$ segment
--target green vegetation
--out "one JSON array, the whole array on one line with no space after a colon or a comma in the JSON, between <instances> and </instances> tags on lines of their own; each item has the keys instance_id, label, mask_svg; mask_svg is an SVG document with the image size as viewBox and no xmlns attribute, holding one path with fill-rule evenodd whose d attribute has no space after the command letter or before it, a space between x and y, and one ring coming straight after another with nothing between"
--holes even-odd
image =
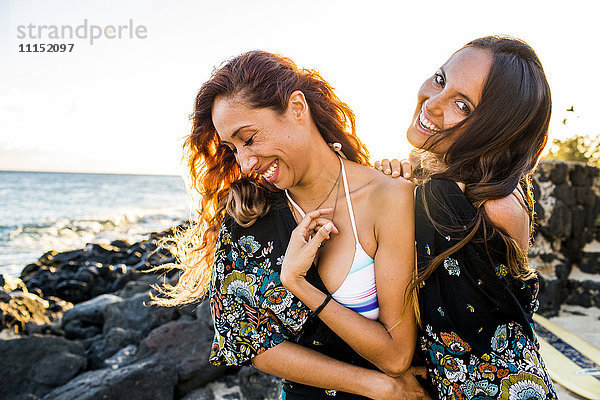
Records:
<instances>
[{"instance_id":1,"label":"green vegetation","mask_svg":"<svg viewBox=\"0 0 600 400\"><path fill-rule=\"evenodd\" d=\"M564 139L554 139L551 144L550 150L544 158L549 159L554 159L558 160L583 162L593 166L600 167L600 135L591 136L587 135L577 135ZM577 118L579 117L575 114L574 105L564 111ZM567 118L565 113L565 117L562 122L565 125L567 125L567 120L572 117Z\"/></svg>"},{"instance_id":2,"label":"green vegetation","mask_svg":"<svg viewBox=\"0 0 600 400\"><path fill-rule=\"evenodd\" d=\"M595 137L580 135L576 135L569 138L563 139L553 139L549 153L544 157L548 159L554 159L568 161L575 161L584 162L590 165L600 167L600 137L595 135Z\"/></svg>"}]
</instances>

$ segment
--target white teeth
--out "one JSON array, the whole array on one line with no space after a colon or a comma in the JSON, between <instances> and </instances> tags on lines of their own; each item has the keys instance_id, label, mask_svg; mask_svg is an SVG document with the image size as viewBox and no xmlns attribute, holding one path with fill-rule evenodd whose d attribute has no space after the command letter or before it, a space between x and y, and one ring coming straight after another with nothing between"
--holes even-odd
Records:
<instances>
[{"instance_id":1,"label":"white teeth","mask_svg":"<svg viewBox=\"0 0 600 400\"><path fill-rule=\"evenodd\" d=\"M270 179L273 175L278 165L278 160L276 160L270 168L261 175L266 179Z\"/></svg>"},{"instance_id":2,"label":"white teeth","mask_svg":"<svg viewBox=\"0 0 600 400\"><path fill-rule=\"evenodd\" d=\"M427 119L425 117L422 111L419 115L419 121L422 127L423 127L432 132L438 132L441 130L438 128L432 123Z\"/></svg>"}]
</instances>

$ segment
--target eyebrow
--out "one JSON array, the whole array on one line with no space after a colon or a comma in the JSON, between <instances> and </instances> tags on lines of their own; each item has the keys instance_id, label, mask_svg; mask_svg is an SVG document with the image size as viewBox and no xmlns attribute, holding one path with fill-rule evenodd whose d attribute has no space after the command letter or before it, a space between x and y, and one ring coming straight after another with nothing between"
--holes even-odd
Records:
<instances>
[{"instance_id":1,"label":"eyebrow","mask_svg":"<svg viewBox=\"0 0 600 400\"><path fill-rule=\"evenodd\" d=\"M469 97L464 94L460 92L458 92L458 95L464 98L468 101L475 107L476 105ZM446 74L443 67L440 67L440 70L444 78L445 81L446 79Z\"/></svg>"}]
</instances>

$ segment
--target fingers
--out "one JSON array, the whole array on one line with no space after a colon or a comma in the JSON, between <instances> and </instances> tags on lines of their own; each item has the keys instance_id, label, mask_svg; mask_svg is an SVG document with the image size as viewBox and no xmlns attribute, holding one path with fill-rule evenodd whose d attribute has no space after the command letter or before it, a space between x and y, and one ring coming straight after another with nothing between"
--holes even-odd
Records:
<instances>
[{"instance_id":1,"label":"fingers","mask_svg":"<svg viewBox=\"0 0 600 400\"><path fill-rule=\"evenodd\" d=\"M307 228L308 232L311 236L317 232L321 227L328 223L332 222L331 220L323 217L319 217L319 218L312 219ZM334 224L332 231L334 233L338 233L337 229Z\"/></svg>"},{"instance_id":2,"label":"fingers","mask_svg":"<svg viewBox=\"0 0 600 400\"><path fill-rule=\"evenodd\" d=\"M390 163L391 169L391 176L393 177L399 177L402 171L402 166L400 161L396 159L392 159Z\"/></svg>"},{"instance_id":3,"label":"fingers","mask_svg":"<svg viewBox=\"0 0 600 400\"><path fill-rule=\"evenodd\" d=\"M407 180L412 174L412 169L410 163L406 160L399 161L398 159L392 159L391 161L388 159L383 159L380 161L376 161L374 165L375 169L382 171L385 175L392 175L392 177L398 177L404 172L408 171L410 175L407 177L405 174L404 176Z\"/></svg>"},{"instance_id":4,"label":"fingers","mask_svg":"<svg viewBox=\"0 0 600 400\"><path fill-rule=\"evenodd\" d=\"M316 254L318 250L322 243L330 237L330 234L334 228L334 224L330 221L324 225L325 226L320 227L316 233L309 241L306 246L307 251L311 254Z\"/></svg>"},{"instance_id":5,"label":"fingers","mask_svg":"<svg viewBox=\"0 0 600 400\"><path fill-rule=\"evenodd\" d=\"M381 164L382 170L384 174L389 175L391 174L391 168L389 159L383 159L382 161L381 159Z\"/></svg>"},{"instance_id":6,"label":"fingers","mask_svg":"<svg viewBox=\"0 0 600 400\"><path fill-rule=\"evenodd\" d=\"M313 220L317 219L323 215L329 214L333 212L333 208L323 208L325 209L320 209L312 211L306 214L304 218L300 221L296 229L302 231L308 231L309 227Z\"/></svg>"},{"instance_id":7,"label":"fingers","mask_svg":"<svg viewBox=\"0 0 600 400\"><path fill-rule=\"evenodd\" d=\"M406 159L400 161L401 165L401 170L404 178L409 180L412 176L412 165L410 161Z\"/></svg>"},{"instance_id":8,"label":"fingers","mask_svg":"<svg viewBox=\"0 0 600 400\"><path fill-rule=\"evenodd\" d=\"M340 232L335 225L328 219L321 216L333 213L333 208L327 208L325 209L320 209L312 211L306 214L292 233L293 241L299 240L299 243L305 244L309 241L311 236L313 236L324 226L328 223L332 225L328 233L332 232L336 234Z\"/></svg>"}]
</instances>

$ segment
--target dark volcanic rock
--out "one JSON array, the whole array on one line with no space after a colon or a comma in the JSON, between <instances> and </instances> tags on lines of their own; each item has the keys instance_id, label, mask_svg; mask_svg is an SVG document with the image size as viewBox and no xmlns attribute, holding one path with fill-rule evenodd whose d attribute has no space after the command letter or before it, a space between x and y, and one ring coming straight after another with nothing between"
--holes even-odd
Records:
<instances>
[{"instance_id":1,"label":"dark volcanic rock","mask_svg":"<svg viewBox=\"0 0 600 400\"><path fill-rule=\"evenodd\" d=\"M37 396L42 396L59 386L64 384L85 368L86 362L84 352L81 346L77 344L58 337L30 337L21 339L5 340L0 340L0 372L0 398L9 398L13 396L31 394Z\"/></svg>"},{"instance_id":2,"label":"dark volcanic rock","mask_svg":"<svg viewBox=\"0 0 600 400\"><path fill-rule=\"evenodd\" d=\"M559 185L566 182L567 175L568 171L568 167L567 164L563 163L558 163L552 170L549 177L552 182L556 185Z\"/></svg>"},{"instance_id":3,"label":"dark volcanic rock","mask_svg":"<svg viewBox=\"0 0 600 400\"><path fill-rule=\"evenodd\" d=\"M86 245L84 252L84 256L87 261L92 261L97 262L103 264L113 264L122 262L126 255L122 253L120 248L111 245L105 244L96 244L92 243Z\"/></svg>"},{"instance_id":4,"label":"dark volcanic rock","mask_svg":"<svg viewBox=\"0 0 600 400\"><path fill-rule=\"evenodd\" d=\"M131 245L128 241L119 239L118 240L114 240L109 244L112 246L119 249L120 252L127 252Z\"/></svg>"},{"instance_id":5,"label":"dark volcanic rock","mask_svg":"<svg viewBox=\"0 0 600 400\"><path fill-rule=\"evenodd\" d=\"M140 334L136 331L131 329L126 329L115 327L110 330L105 336L99 336L99 339L92 342L87 351L87 355L89 363L89 369L97 369L105 367L104 360L112 356L120 350L129 345L136 345L140 342L141 338Z\"/></svg>"},{"instance_id":6,"label":"dark volcanic rock","mask_svg":"<svg viewBox=\"0 0 600 400\"><path fill-rule=\"evenodd\" d=\"M596 274L600 274L600 253L593 252L595 253L583 253L581 261L578 265L581 271L588 273Z\"/></svg>"},{"instance_id":7,"label":"dark volcanic rock","mask_svg":"<svg viewBox=\"0 0 600 400\"><path fill-rule=\"evenodd\" d=\"M165 324L154 330L141 342L136 358L141 359L151 356L164 360L173 360L176 364L178 380L177 388L178 394L185 394L210 382L225 372L226 368L212 366L208 361L213 335L212 329L207 329L205 322L194 320L177 320Z\"/></svg>"},{"instance_id":8,"label":"dark volcanic rock","mask_svg":"<svg viewBox=\"0 0 600 400\"><path fill-rule=\"evenodd\" d=\"M176 379L175 367L171 364L153 359L148 359L117 369L108 368L85 372L61 387L55 389L42 398L46 400L97 400L101 399L120 400L172 400L174 396L174 391Z\"/></svg>"},{"instance_id":9,"label":"dark volcanic rock","mask_svg":"<svg viewBox=\"0 0 600 400\"><path fill-rule=\"evenodd\" d=\"M84 250L82 249L77 249L79 250L65 251L67 252L58 253L53 256L53 262L56 263L66 263L72 261L78 260L78 261L82 259L84 254Z\"/></svg>"},{"instance_id":10,"label":"dark volcanic rock","mask_svg":"<svg viewBox=\"0 0 600 400\"><path fill-rule=\"evenodd\" d=\"M202 388L192 391L180 399L182 400L214 400L215 398L214 394L211 389L207 388Z\"/></svg>"},{"instance_id":11,"label":"dark volcanic rock","mask_svg":"<svg viewBox=\"0 0 600 400\"><path fill-rule=\"evenodd\" d=\"M92 337L102 332L104 322L104 318L103 314L104 310L109 304L113 304L122 301L122 298L109 294L105 294L74 306L63 315L62 322L62 328L65 332L65 336L70 339L82 339Z\"/></svg>"},{"instance_id":12,"label":"dark volcanic rock","mask_svg":"<svg viewBox=\"0 0 600 400\"><path fill-rule=\"evenodd\" d=\"M163 279L156 275L150 274L140 273L136 275L136 279L128 282L124 284L123 288L113 293L123 298L130 298L141 293L148 294L151 289L151 285L162 283Z\"/></svg>"},{"instance_id":13,"label":"dark volcanic rock","mask_svg":"<svg viewBox=\"0 0 600 400\"><path fill-rule=\"evenodd\" d=\"M548 280L542 276L539 277L540 283L540 291L538 297L540 304L540 306L537 312L546 317L550 317L557 316L560 309L560 307L567 295L567 281L558 279Z\"/></svg>"},{"instance_id":14,"label":"dark volcanic rock","mask_svg":"<svg viewBox=\"0 0 600 400\"><path fill-rule=\"evenodd\" d=\"M39 262L32 263L25 266L21 272L20 278L24 280L25 279L31 274L33 274L40 270L42 268L42 264L38 261Z\"/></svg>"},{"instance_id":15,"label":"dark volcanic rock","mask_svg":"<svg viewBox=\"0 0 600 400\"><path fill-rule=\"evenodd\" d=\"M71 339L84 339L93 337L102 333L102 328L98 326L94 325L87 324L81 320L75 319L63 324L62 325L62 329L66 338Z\"/></svg>"},{"instance_id":16,"label":"dark volcanic rock","mask_svg":"<svg viewBox=\"0 0 600 400\"><path fill-rule=\"evenodd\" d=\"M568 282L569 290L569 294L566 300L566 304L580 305L586 307L600 307L600 282L588 280L583 281L569 280Z\"/></svg>"},{"instance_id":17,"label":"dark volcanic rock","mask_svg":"<svg viewBox=\"0 0 600 400\"><path fill-rule=\"evenodd\" d=\"M76 305L71 309L66 312L63 316L63 324L75 319L77 319L90 324L102 325L104 321L103 313L105 308L109 305L123 301L121 297L111 294L105 294Z\"/></svg>"},{"instance_id":18,"label":"dark volcanic rock","mask_svg":"<svg viewBox=\"0 0 600 400\"><path fill-rule=\"evenodd\" d=\"M176 310L171 308L162 308L146 305L150 300L149 294L141 293L121 302L110 304L105 308L103 313L104 319L104 325L103 330L104 334L108 333L112 328L117 327L136 330L143 336L147 335L151 330L163 324L176 318L177 314Z\"/></svg>"},{"instance_id":19,"label":"dark volcanic rock","mask_svg":"<svg viewBox=\"0 0 600 400\"><path fill-rule=\"evenodd\" d=\"M56 296L57 296L71 302L75 303L82 302L90 298L90 287L88 283L79 281L74 279L70 279L62 281L56 285Z\"/></svg>"},{"instance_id":20,"label":"dark volcanic rock","mask_svg":"<svg viewBox=\"0 0 600 400\"><path fill-rule=\"evenodd\" d=\"M240 390L244 399L251 400L274 399L278 399L281 392L281 380L278 378L260 371L252 367L242 367L238 374Z\"/></svg>"},{"instance_id":21,"label":"dark volcanic rock","mask_svg":"<svg viewBox=\"0 0 600 400\"><path fill-rule=\"evenodd\" d=\"M137 352L137 345L130 344L117 351L117 352L110 357L104 360L104 367L110 367L114 369L129 365L135 362L136 360L135 356Z\"/></svg>"},{"instance_id":22,"label":"dark volcanic rock","mask_svg":"<svg viewBox=\"0 0 600 400\"><path fill-rule=\"evenodd\" d=\"M0 302L0 310L3 315L0 326L0 330L6 327L11 329L18 333L26 331L26 324L31 323L41 325L50 323L50 319L46 314L48 306L48 302L30 293L17 291L10 294L11 298L8 302Z\"/></svg>"},{"instance_id":23,"label":"dark volcanic rock","mask_svg":"<svg viewBox=\"0 0 600 400\"><path fill-rule=\"evenodd\" d=\"M0 302L6 302L10 301L11 297L10 294L5 291L0 289Z\"/></svg>"},{"instance_id":24,"label":"dark volcanic rock","mask_svg":"<svg viewBox=\"0 0 600 400\"><path fill-rule=\"evenodd\" d=\"M572 230L571 226L572 218L571 211L568 206L558 199L555 204L548 222L547 225L541 226L540 229L543 234L549 237L560 238L568 238Z\"/></svg>"}]
</instances>

